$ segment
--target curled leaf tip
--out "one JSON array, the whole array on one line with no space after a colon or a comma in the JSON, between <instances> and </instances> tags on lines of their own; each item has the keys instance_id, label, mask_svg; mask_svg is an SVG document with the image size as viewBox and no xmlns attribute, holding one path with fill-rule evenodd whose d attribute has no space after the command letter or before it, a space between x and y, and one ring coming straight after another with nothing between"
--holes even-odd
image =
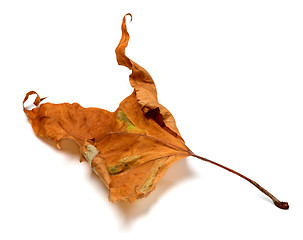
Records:
<instances>
[{"instance_id":1,"label":"curled leaf tip","mask_svg":"<svg viewBox=\"0 0 303 240\"><path fill-rule=\"evenodd\" d=\"M26 110L26 109L24 105L24 103L28 100L29 96L34 95L32 94L36 94L36 97L33 103L35 106L38 106L40 103L42 101L48 97L40 98L40 97L37 92L33 91L29 91L26 95L23 101L23 108L25 112Z\"/></svg>"},{"instance_id":2,"label":"curled leaf tip","mask_svg":"<svg viewBox=\"0 0 303 240\"><path fill-rule=\"evenodd\" d=\"M126 13L123 20L125 21L126 16L130 16L131 17L130 22L132 21L132 17L131 13L127 13L127 15Z\"/></svg>"}]
</instances>

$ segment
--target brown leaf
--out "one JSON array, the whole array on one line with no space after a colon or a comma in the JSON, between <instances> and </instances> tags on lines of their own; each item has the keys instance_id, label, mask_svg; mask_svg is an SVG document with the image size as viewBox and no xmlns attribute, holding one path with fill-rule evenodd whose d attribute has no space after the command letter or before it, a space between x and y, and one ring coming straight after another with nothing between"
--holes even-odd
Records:
<instances>
[{"instance_id":1,"label":"brown leaf","mask_svg":"<svg viewBox=\"0 0 303 240\"><path fill-rule=\"evenodd\" d=\"M225 166L195 154L186 146L177 128L174 118L170 112L158 102L156 87L153 80L147 71L125 55L125 49L128 45L129 35L127 31L125 15L122 22L122 37L116 49L117 63L127 67L133 72L129 77L130 83L134 90L132 94L121 102L117 110L112 112L97 108L83 108L77 103L70 104L66 103L58 104L46 103L39 105L42 100L36 92L31 91L26 94L23 105L30 95L37 94L34 104L39 107L29 110L23 107L24 111L28 117L35 133L40 137L51 139L59 149L62 139L69 139L78 144L82 158L87 160L94 171L109 189L109 199L114 202L120 200L127 200L132 202L136 199L147 196L151 192L170 165L179 160L188 156L192 156L220 167L235 174L248 181L269 197L270 197L276 206L282 209L289 209L288 203L280 201L257 183L249 178Z\"/></svg>"},{"instance_id":2,"label":"brown leaf","mask_svg":"<svg viewBox=\"0 0 303 240\"><path fill-rule=\"evenodd\" d=\"M78 144L82 155L90 164L93 170L109 189L109 197L110 201L127 200L133 202L135 199L146 196L154 189L156 184L170 166L174 162L190 155L189 150L185 145L176 125L174 118L170 112L158 102L156 87L153 80L147 71L126 56L125 52L129 39L124 16L122 23L122 36L119 44L116 49L117 63L131 69L130 82L135 91L121 102L117 110L112 112L96 108L83 108L77 103L71 104L67 103L59 104L45 103L31 110L24 109L36 134L41 137L51 139L59 149L62 139L70 139ZM34 105L38 106L42 100L36 92L32 91L26 94L23 104L32 93L37 95Z\"/></svg>"}]
</instances>

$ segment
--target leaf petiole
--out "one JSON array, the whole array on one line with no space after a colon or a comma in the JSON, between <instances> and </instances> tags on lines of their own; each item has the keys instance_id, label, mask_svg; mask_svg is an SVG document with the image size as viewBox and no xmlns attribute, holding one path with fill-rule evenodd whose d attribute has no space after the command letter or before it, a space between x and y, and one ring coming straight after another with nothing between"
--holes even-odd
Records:
<instances>
[{"instance_id":1,"label":"leaf petiole","mask_svg":"<svg viewBox=\"0 0 303 240\"><path fill-rule=\"evenodd\" d=\"M269 192L264 188L258 184L258 183L243 175L227 167L213 161L203 157L197 155L191 152L190 155L199 159L210 163L220 167L224 169L237 175L246 180L252 184L256 187L263 193L269 197L277 207L285 210L289 209L289 206L287 202L282 202L275 197Z\"/></svg>"}]
</instances>

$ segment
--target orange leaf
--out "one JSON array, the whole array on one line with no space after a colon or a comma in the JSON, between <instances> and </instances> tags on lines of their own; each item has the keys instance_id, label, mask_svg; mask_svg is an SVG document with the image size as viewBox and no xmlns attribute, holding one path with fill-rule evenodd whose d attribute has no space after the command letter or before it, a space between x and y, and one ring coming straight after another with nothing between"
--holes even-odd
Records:
<instances>
[{"instance_id":1,"label":"orange leaf","mask_svg":"<svg viewBox=\"0 0 303 240\"><path fill-rule=\"evenodd\" d=\"M133 201L138 198L146 196L154 189L156 184L172 163L190 155L178 130L173 115L164 107L158 103L156 87L152 78L146 70L125 56L125 49L128 43L129 39L124 16L122 24L122 38L116 49L117 63L132 70L130 77L130 82L135 91L121 102L116 112L109 112L105 110L96 108L84 108L76 103L70 104L66 103L60 104L45 103L31 110L23 109L30 121L34 131L38 136L50 139L60 148L60 140L67 139L75 141L79 146L81 154L90 164L95 173L100 177L109 189L109 197L110 201L125 200ZM31 91L25 96L24 103L32 93L37 95L34 105L39 105L41 100L37 92Z\"/></svg>"},{"instance_id":2,"label":"orange leaf","mask_svg":"<svg viewBox=\"0 0 303 240\"><path fill-rule=\"evenodd\" d=\"M114 202L120 200L127 200L131 202L139 198L147 196L153 189L168 168L175 162L188 156L192 156L220 167L235 174L248 181L273 200L276 206L283 209L288 209L288 202L281 202L259 184L247 177L218 163L194 154L185 144L177 128L174 118L170 112L158 102L156 87L152 78L146 70L125 55L125 49L128 45L129 35L127 31L125 15L122 22L122 37L116 49L117 63L128 68L133 72L129 77L130 83L134 90L132 94L122 101L115 112L111 112L97 108L83 108L77 103L70 104L66 103L59 104L45 103L40 105L42 100L36 92L31 91L26 94L23 105L30 95L37 94L34 105L39 106L31 110L23 109L29 119L35 133L40 137L51 139L60 149L60 142L64 139L71 140L78 144L82 158L88 162L93 170L100 178L109 190L109 199Z\"/></svg>"}]
</instances>

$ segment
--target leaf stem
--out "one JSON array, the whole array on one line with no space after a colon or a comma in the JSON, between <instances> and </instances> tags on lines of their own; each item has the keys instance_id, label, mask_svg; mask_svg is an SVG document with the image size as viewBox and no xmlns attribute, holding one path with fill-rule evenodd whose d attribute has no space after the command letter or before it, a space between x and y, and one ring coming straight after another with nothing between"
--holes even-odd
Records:
<instances>
[{"instance_id":1,"label":"leaf stem","mask_svg":"<svg viewBox=\"0 0 303 240\"><path fill-rule=\"evenodd\" d=\"M287 202L282 202L275 197L269 192L264 188L258 184L258 183L243 175L227 167L213 161L203 157L197 155L191 152L191 156L195 157L201 160L211 163L237 175L242 178L246 180L252 184L256 187L263 193L269 197L278 208L285 209L285 210L290 208Z\"/></svg>"}]
</instances>

